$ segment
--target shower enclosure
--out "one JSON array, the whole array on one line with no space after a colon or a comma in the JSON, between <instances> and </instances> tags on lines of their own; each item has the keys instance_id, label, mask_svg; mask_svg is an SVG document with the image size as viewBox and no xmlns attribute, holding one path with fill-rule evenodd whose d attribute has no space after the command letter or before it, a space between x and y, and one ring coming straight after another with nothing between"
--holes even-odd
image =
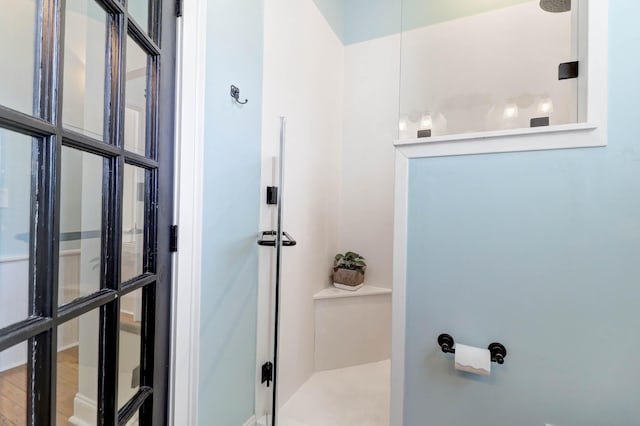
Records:
<instances>
[{"instance_id":1,"label":"shower enclosure","mask_svg":"<svg viewBox=\"0 0 640 426\"><path fill-rule=\"evenodd\" d=\"M205 219L201 330L199 418L215 418L226 424L293 424L315 426L320 418L327 424L389 424L391 304L395 298L393 262L394 188L394 144L433 146L458 138L482 146L486 139L517 133L550 133L585 120L580 86L586 70L579 61L581 47L577 24L585 10L579 1L563 12L540 0L495 2L383 1L365 17L360 9L346 5L340 11L343 27L321 1L275 0L260 6L250 0L236 2L210 2L209 19L215 24L208 40L212 97L207 115L206 159L218 167L205 170ZM334 254L349 250L360 252L369 264L363 290L347 296L332 289L331 271ZM323 398L332 392L309 391L335 385L340 404ZM256 55L221 47L219 40L231 40ZM440 219L458 218L459 211L451 211ZM375 412L375 420L356 416ZM286 138L286 154L279 142ZM250 19L252 26L235 17ZM240 26L256 30L235 31ZM221 72L227 65L233 72Z\"/></svg>"}]
</instances>

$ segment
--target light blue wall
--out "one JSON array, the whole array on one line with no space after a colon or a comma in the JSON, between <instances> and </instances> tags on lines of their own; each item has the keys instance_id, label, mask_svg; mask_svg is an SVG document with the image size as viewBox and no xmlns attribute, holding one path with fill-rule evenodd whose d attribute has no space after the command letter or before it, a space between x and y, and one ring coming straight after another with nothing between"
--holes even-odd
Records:
<instances>
[{"instance_id":1,"label":"light blue wall","mask_svg":"<svg viewBox=\"0 0 640 426\"><path fill-rule=\"evenodd\" d=\"M344 0L313 0L318 8L321 12L338 37L342 40L344 39L345 25L345 15L344 10L346 6Z\"/></svg>"},{"instance_id":2,"label":"light blue wall","mask_svg":"<svg viewBox=\"0 0 640 426\"><path fill-rule=\"evenodd\" d=\"M259 222L263 31L263 0L211 0L208 4L207 69L205 146L203 259L201 305L201 315L199 421L201 425L241 425L253 414L254 404L258 259L256 240ZM250 100L244 107L235 106L228 92L232 83L241 88L241 96Z\"/></svg>"},{"instance_id":3,"label":"light blue wall","mask_svg":"<svg viewBox=\"0 0 640 426\"><path fill-rule=\"evenodd\" d=\"M381 37L399 33L401 29L408 30L485 12L518 4L537 0L484 0L480 2L475 0L318 0L314 1L328 22L345 45L361 42Z\"/></svg>"},{"instance_id":4,"label":"light blue wall","mask_svg":"<svg viewBox=\"0 0 640 426\"><path fill-rule=\"evenodd\" d=\"M640 93L638 44L640 35L636 17L640 15L640 3L634 0L610 1L610 119L609 146L605 148L457 157L414 160L410 165L405 407L405 425L487 425L624 426L640 424L640 368L638 362L640 343L640 145L637 129ZM435 341L440 332L450 332L459 342L482 347L493 341L502 341L510 351L504 366L495 367L490 378L471 377L454 371L452 359L441 353Z\"/></svg>"},{"instance_id":5,"label":"light blue wall","mask_svg":"<svg viewBox=\"0 0 640 426\"><path fill-rule=\"evenodd\" d=\"M343 41L346 45L365 41L401 32L401 14L402 0L346 0L344 4L345 22Z\"/></svg>"},{"instance_id":6,"label":"light blue wall","mask_svg":"<svg viewBox=\"0 0 640 426\"><path fill-rule=\"evenodd\" d=\"M445 1L437 0L403 0L402 21L402 28L406 30L418 28L460 18L529 2L539 2L539 0L484 0L480 1L474 0L449 0Z\"/></svg>"}]
</instances>

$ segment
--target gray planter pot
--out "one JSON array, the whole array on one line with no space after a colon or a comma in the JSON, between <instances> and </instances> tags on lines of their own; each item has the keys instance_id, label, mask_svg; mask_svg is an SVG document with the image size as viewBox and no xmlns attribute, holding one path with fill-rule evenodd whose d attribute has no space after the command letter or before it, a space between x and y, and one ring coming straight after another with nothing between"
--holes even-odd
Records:
<instances>
[{"instance_id":1,"label":"gray planter pot","mask_svg":"<svg viewBox=\"0 0 640 426\"><path fill-rule=\"evenodd\" d=\"M334 271L333 278L333 282L345 285L352 286L356 286L364 282L364 273L359 271L339 268Z\"/></svg>"}]
</instances>

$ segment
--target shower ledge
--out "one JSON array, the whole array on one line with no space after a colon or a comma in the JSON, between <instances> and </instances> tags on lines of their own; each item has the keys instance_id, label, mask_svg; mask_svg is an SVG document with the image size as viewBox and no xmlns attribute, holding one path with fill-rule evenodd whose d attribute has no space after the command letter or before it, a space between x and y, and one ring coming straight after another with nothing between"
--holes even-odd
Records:
<instances>
[{"instance_id":1,"label":"shower ledge","mask_svg":"<svg viewBox=\"0 0 640 426\"><path fill-rule=\"evenodd\" d=\"M333 287L328 287L315 294L312 299L316 300L331 299L344 298L381 295L392 294L392 289L379 287L366 284L357 291L352 291L344 290Z\"/></svg>"}]
</instances>

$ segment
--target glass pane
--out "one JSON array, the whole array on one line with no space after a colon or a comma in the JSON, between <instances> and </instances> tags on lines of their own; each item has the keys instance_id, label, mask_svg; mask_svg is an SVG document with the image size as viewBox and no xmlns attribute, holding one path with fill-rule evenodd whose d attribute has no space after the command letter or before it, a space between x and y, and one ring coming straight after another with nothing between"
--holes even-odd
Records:
<instances>
[{"instance_id":1,"label":"glass pane","mask_svg":"<svg viewBox=\"0 0 640 426\"><path fill-rule=\"evenodd\" d=\"M27 425L27 388L28 384L27 377L27 343L22 344L4 351L0 352L0 425L4 426L23 425Z\"/></svg>"},{"instance_id":2,"label":"glass pane","mask_svg":"<svg viewBox=\"0 0 640 426\"><path fill-rule=\"evenodd\" d=\"M98 156L67 147L62 148L61 188L59 282L59 305L65 304L79 297L93 293L100 289L102 213L103 158Z\"/></svg>"},{"instance_id":3,"label":"glass pane","mask_svg":"<svg viewBox=\"0 0 640 426\"><path fill-rule=\"evenodd\" d=\"M97 139L103 140L105 81L106 18L106 12L92 0L67 0L65 23L67 35L74 35L65 37L64 56L64 78L63 125L67 128Z\"/></svg>"},{"instance_id":4,"label":"glass pane","mask_svg":"<svg viewBox=\"0 0 640 426\"><path fill-rule=\"evenodd\" d=\"M0 78L0 104L20 111L29 114L33 113L35 55L36 33L36 0L2 0L3 13L0 13L0 27L2 31L2 37L0 37L0 70L2 70L2 78Z\"/></svg>"},{"instance_id":5,"label":"glass pane","mask_svg":"<svg viewBox=\"0 0 640 426\"><path fill-rule=\"evenodd\" d=\"M145 198L145 185L146 170L129 165L125 165L124 176L123 224L122 268L122 282L133 278L143 273L144 234L145 226L144 216Z\"/></svg>"},{"instance_id":6,"label":"glass pane","mask_svg":"<svg viewBox=\"0 0 640 426\"><path fill-rule=\"evenodd\" d=\"M145 156L146 136L146 103L147 81L147 54L129 37L127 41L126 66L126 94L125 117L125 149Z\"/></svg>"},{"instance_id":7,"label":"glass pane","mask_svg":"<svg viewBox=\"0 0 640 426\"><path fill-rule=\"evenodd\" d=\"M127 3L128 10L131 15L136 22L144 29L148 31L149 27L149 0L129 0Z\"/></svg>"},{"instance_id":8,"label":"glass pane","mask_svg":"<svg viewBox=\"0 0 640 426\"><path fill-rule=\"evenodd\" d=\"M118 408L122 408L135 394L138 390L140 385L140 367L141 335L142 307L142 288L122 297L120 309L120 335L119 358L118 397Z\"/></svg>"},{"instance_id":9,"label":"glass pane","mask_svg":"<svg viewBox=\"0 0 640 426\"><path fill-rule=\"evenodd\" d=\"M32 138L5 130L0 129L0 328L22 320L28 316L29 286L29 250L31 207L31 174Z\"/></svg>"},{"instance_id":10,"label":"glass pane","mask_svg":"<svg viewBox=\"0 0 640 426\"><path fill-rule=\"evenodd\" d=\"M126 426L136 426L140 423L138 423L139 417L139 413L136 413L126 424Z\"/></svg>"},{"instance_id":11,"label":"glass pane","mask_svg":"<svg viewBox=\"0 0 640 426\"><path fill-rule=\"evenodd\" d=\"M57 425L96 425L97 415L98 371L99 349L99 308L65 323L58 327L57 391L56 393Z\"/></svg>"},{"instance_id":12,"label":"glass pane","mask_svg":"<svg viewBox=\"0 0 640 426\"><path fill-rule=\"evenodd\" d=\"M577 122L577 79L559 80L558 71L559 64L575 60L577 53L577 39L573 16L577 11L570 1L541 2L537 0L510 2L466 2L464 6L452 7L449 3L438 0L403 0L403 21L401 66L400 139L446 135L572 123ZM565 6L564 12L554 13L544 9L546 3Z\"/></svg>"}]
</instances>

